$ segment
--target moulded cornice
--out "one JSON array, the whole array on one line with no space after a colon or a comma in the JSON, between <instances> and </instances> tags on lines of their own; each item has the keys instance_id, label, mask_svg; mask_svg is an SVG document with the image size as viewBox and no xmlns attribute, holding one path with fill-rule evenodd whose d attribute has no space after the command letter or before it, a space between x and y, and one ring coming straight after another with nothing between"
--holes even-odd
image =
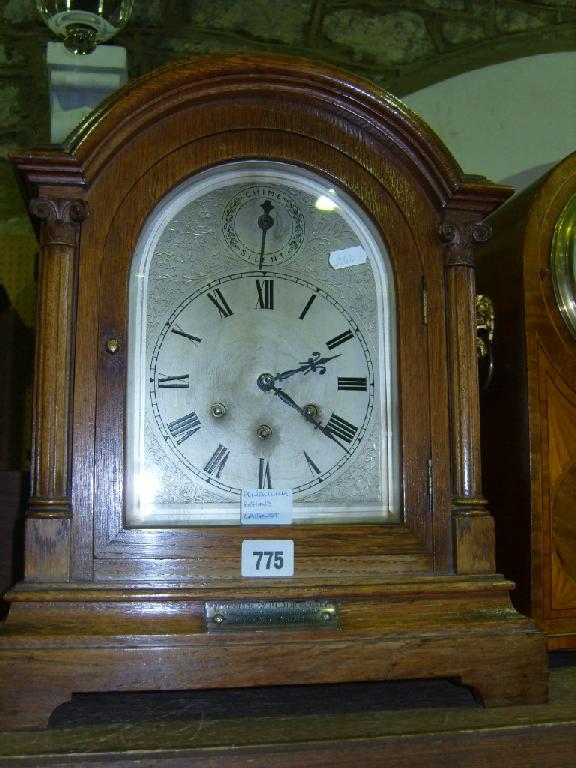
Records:
<instances>
[{"instance_id":1,"label":"moulded cornice","mask_svg":"<svg viewBox=\"0 0 576 768\"><path fill-rule=\"evenodd\" d=\"M63 184L67 178L75 183L84 178L89 185L108 161L137 135L159 121L203 103L231 103L230 119L224 130L242 129L242 119L232 107L236 102L268 94L272 103L281 106L283 97L308 108L341 121L347 129L392 155L397 163L417 178L437 208L471 209L488 213L511 194L511 190L495 185L480 177L467 178L449 151L431 129L397 98L364 80L319 63L274 55L240 54L199 57L160 69L132 83L114 95L88 116L70 136L63 147L41 154L43 165L41 174L36 166L29 171L29 180L35 180L45 171L54 173ZM15 159L20 168L27 171L25 158L21 154ZM286 130L297 131L296 127L287 125Z\"/></svg>"}]
</instances>

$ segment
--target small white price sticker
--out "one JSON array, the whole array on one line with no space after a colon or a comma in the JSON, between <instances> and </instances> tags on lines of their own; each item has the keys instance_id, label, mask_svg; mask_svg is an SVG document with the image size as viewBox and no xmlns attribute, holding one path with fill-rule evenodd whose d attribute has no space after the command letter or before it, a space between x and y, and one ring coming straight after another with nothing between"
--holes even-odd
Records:
<instances>
[{"instance_id":1,"label":"small white price sticker","mask_svg":"<svg viewBox=\"0 0 576 768\"><path fill-rule=\"evenodd\" d=\"M367 261L367 254L361 246L353 246L345 249L332 251L329 257L329 262L334 269L340 269L362 264Z\"/></svg>"},{"instance_id":2,"label":"small white price sticker","mask_svg":"<svg viewBox=\"0 0 576 768\"><path fill-rule=\"evenodd\" d=\"M246 540L242 541L241 560L241 575L245 577L258 577L269 578L294 576L294 540L261 540Z\"/></svg>"}]
</instances>

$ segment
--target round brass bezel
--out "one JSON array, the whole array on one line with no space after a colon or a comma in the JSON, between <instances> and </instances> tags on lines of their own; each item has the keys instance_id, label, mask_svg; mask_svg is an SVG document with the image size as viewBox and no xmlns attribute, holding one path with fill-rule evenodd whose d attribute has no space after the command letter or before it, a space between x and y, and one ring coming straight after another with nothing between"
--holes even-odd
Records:
<instances>
[{"instance_id":1,"label":"round brass bezel","mask_svg":"<svg viewBox=\"0 0 576 768\"><path fill-rule=\"evenodd\" d=\"M565 205L559 217L555 227L551 251L551 270L555 295L559 310L572 336L576 339L576 195L574 193Z\"/></svg>"}]
</instances>

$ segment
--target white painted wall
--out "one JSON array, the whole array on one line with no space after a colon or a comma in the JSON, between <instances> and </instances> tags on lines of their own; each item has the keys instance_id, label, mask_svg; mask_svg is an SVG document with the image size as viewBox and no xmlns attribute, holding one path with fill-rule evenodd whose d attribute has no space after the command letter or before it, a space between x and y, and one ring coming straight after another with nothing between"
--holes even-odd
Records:
<instances>
[{"instance_id":1,"label":"white painted wall","mask_svg":"<svg viewBox=\"0 0 576 768\"><path fill-rule=\"evenodd\" d=\"M402 100L426 122L444 142L466 173L481 174L494 181L505 182L521 188L572 152L576 151L576 52L564 52L524 58L471 71L410 94Z\"/></svg>"}]
</instances>

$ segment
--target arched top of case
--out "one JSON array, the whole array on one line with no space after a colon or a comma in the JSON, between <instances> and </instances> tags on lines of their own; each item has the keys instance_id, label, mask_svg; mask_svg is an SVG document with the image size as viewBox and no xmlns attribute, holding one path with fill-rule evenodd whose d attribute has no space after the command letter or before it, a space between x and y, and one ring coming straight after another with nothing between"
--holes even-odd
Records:
<instances>
[{"instance_id":1,"label":"arched top of case","mask_svg":"<svg viewBox=\"0 0 576 768\"><path fill-rule=\"evenodd\" d=\"M425 191L436 208L475 211L484 217L512 194L509 188L496 185L479 176L465 176L450 152L428 126L395 97L356 77L325 65L282 56L252 55L203 56L157 70L123 88L96 108L68 137L63 145L13 153L12 158L21 172L29 197L40 182L89 186L116 154L155 124L193 121L195 107L211 104L215 107L229 104L224 124L219 124L219 130L242 130L246 115L241 105L258 102L262 127L267 130L300 131L297 115L313 115L323 138L339 148L339 136L356 137L360 155L364 146L369 145L404 173L410 175ZM285 119L289 108L291 119Z\"/></svg>"},{"instance_id":2,"label":"arched top of case","mask_svg":"<svg viewBox=\"0 0 576 768\"><path fill-rule=\"evenodd\" d=\"M520 202L530 207L531 216L534 221L538 221L538 217L542 217L541 207L545 205L548 209L554 201L555 208L563 208L576 193L576 152L568 155L557 163L534 182L523 192L517 196ZM552 215L557 218L559 211L555 209Z\"/></svg>"}]
</instances>

